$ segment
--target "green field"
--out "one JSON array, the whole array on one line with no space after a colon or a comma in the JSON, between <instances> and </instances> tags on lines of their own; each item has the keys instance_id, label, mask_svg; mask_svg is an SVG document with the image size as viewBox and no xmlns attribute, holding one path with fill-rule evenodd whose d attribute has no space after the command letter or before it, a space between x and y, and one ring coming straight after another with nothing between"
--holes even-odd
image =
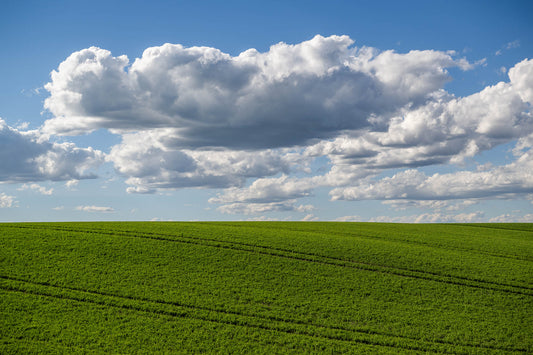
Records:
<instances>
[{"instance_id":1,"label":"green field","mask_svg":"<svg viewBox=\"0 0 533 355\"><path fill-rule=\"evenodd\" d=\"M493 354L533 354L533 224L414 225L398 224L310 222L193 222L189 223L153 222L89 223L0 223L0 256L1 330L0 353L238 353L346 353L391 354L406 353Z\"/></svg>"}]
</instances>

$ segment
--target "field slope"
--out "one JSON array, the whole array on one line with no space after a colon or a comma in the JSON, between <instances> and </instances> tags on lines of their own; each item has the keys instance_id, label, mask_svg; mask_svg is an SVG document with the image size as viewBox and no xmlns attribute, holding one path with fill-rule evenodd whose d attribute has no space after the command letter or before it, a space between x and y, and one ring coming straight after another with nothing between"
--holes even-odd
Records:
<instances>
[{"instance_id":1,"label":"field slope","mask_svg":"<svg viewBox=\"0 0 533 355\"><path fill-rule=\"evenodd\" d=\"M366 353L370 354L427 353L464 354L533 354L533 224L414 225L365 223L246 222L201 222L181 223L107 222L100 223L0 223L0 353L226 353Z\"/></svg>"}]
</instances>

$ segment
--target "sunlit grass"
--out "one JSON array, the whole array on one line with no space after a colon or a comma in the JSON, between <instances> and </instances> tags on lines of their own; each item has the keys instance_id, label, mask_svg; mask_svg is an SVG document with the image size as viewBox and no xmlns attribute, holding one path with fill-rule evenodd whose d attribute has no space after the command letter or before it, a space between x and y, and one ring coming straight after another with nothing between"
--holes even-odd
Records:
<instances>
[{"instance_id":1,"label":"sunlit grass","mask_svg":"<svg viewBox=\"0 0 533 355\"><path fill-rule=\"evenodd\" d=\"M2 320L0 353L49 352L136 352L311 353L315 352L362 353L532 353L533 344L533 224L495 225L405 225L393 224L265 222L251 223L114 223L84 223L0 224L1 261L0 282Z\"/></svg>"}]
</instances>

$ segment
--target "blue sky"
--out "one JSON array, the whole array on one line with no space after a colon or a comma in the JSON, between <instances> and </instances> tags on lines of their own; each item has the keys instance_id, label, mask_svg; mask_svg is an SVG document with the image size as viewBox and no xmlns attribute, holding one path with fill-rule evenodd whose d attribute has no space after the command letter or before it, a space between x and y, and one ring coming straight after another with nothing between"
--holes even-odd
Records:
<instances>
[{"instance_id":1,"label":"blue sky","mask_svg":"<svg viewBox=\"0 0 533 355\"><path fill-rule=\"evenodd\" d=\"M530 1L273 1L269 2L99 1L7 1L0 4L0 78L0 221L139 220L336 220L413 222L533 221L533 112L533 26L529 18L533 8Z\"/></svg>"}]
</instances>

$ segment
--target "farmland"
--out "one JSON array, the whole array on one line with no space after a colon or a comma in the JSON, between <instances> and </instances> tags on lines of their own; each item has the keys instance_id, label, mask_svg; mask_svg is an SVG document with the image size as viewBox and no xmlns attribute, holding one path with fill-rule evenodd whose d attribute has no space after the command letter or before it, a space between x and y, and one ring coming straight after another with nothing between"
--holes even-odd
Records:
<instances>
[{"instance_id":1,"label":"farmland","mask_svg":"<svg viewBox=\"0 0 533 355\"><path fill-rule=\"evenodd\" d=\"M37 352L130 353L357 353L382 354L412 353L517 354L533 353L533 224L436 224L428 225L314 222L88 222L84 223L0 223L0 272L1 332L0 353L33 353Z\"/></svg>"}]
</instances>

